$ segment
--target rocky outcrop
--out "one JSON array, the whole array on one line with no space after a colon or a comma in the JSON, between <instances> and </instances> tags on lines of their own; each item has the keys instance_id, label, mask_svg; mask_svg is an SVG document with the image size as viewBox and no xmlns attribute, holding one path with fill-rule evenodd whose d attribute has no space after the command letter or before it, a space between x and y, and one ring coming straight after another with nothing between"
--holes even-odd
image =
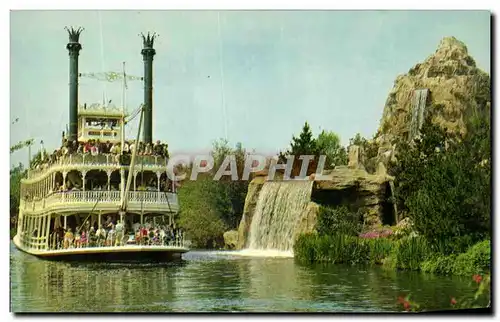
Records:
<instances>
[{"instance_id":1,"label":"rocky outcrop","mask_svg":"<svg viewBox=\"0 0 500 322\"><path fill-rule=\"evenodd\" d=\"M348 151L348 167L351 169L364 169L364 153L363 148L357 145L350 145Z\"/></svg>"},{"instance_id":2,"label":"rocky outcrop","mask_svg":"<svg viewBox=\"0 0 500 322\"><path fill-rule=\"evenodd\" d=\"M317 223L317 217L319 210L319 205L313 202L309 202L304 215L301 217L300 222L297 228L294 233L294 239L295 239L301 234L307 233L315 231L316 221Z\"/></svg>"},{"instance_id":3,"label":"rocky outcrop","mask_svg":"<svg viewBox=\"0 0 500 322\"><path fill-rule=\"evenodd\" d=\"M301 233L314 232L320 205L333 206L348 205L353 211L359 211L363 214L365 225L375 227L385 224L395 224L396 216L393 205L387 202L390 191L390 183L393 178L386 175L375 175L367 173L360 163L355 170L346 166L339 166L332 170L325 172L321 180L315 179L314 174L309 177L313 181L311 199L304 211L300 216L298 224L293 232L293 239L297 238ZM238 230L237 249L243 249L249 245L246 245L250 228L260 194L266 181L266 177L256 177L249 185L243 215ZM388 212L391 223L386 222Z\"/></svg>"},{"instance_id":4,"label":"rocky outcrop","mask_svg":"<svg viewBox=\"0 0 500 322\"><path fill-rule=\"evenodd\" d=\"M312 200L318 203L332 206L347 205L353 210L362 212L366 226L378 226L382 224L390 224L395 223L396 219L393 205L388 203L388 198L391 193L390 188L390 182L394 179L387 175L369 174L363 169L351 169L346 166L338 166L326 176L326 180L315 181L313 188Z\"/></svg>"},{"instance_id":5,"label":"rocky outcrop","mask_svg":"<svg viewBox=\"0 0 500 322\"><path fill-rule=\"evenodd\" d=\"M234 230L230 230L232 231L228 231L223 234L224 241L224 245L226 249L234 249L237 247L238 241L238 231Z\"/></svg>"},{"instance_id":6,"label":"rocky outcrop","mask_svg":"<svg viewBox=\"0 0 500 322\"><path fill-rule=\"evenodd\" d=\"M407 74L398 76L395 81L394 86L387 99L378 131L375 140L380 147L379 156L384 163L393 156L391 151L396 148L390 144L395 137L408 138L412 117L413 102L416 89L428 89L428 96L426 102L426 113L431 113L433 122L442 126L449 131L457 131L465 134L465 118L476 112L489 112L491 103L490 84L490 75L476 67L474 59L470 56L464 43L453 37L445 37L440 43L435 53L430 56L424 61L411 68Z\"/></svg>"},{"instance_id":7,"label":"rocky outcrop","mask_svg":"<svg viewBox=\"0 0 500 322\"><path fill-rule=\"evenodd\" d=\"M263 176L258 176L252 180L249 185L245 201L245 204L243 213L238 230L238 236L237 249L241 249L245 248L245 244L249 232L253 214L254 214L260 192L267 178Z\"/></svg>"}]
</instances>

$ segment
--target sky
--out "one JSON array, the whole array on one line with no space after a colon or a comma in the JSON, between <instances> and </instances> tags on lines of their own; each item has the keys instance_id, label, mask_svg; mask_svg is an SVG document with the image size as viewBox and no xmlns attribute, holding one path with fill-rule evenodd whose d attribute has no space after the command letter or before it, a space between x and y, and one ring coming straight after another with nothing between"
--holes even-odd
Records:
<instances>
[{"instance_id":1,"label":"sky","mask_svg":"<svg viewBox=\"0 0 500 322\"><path fill-rule=\"evenodd\" d=\"M64 26L81 26L85 28L79 40L83 47L79 59L79 71L83 73L94 72L121 71L122 62L126 62L127 74L143 76L142 41L138 33L152 31L160 34L155 42L153 112L153 138L168 142L171 153L195 153L208 151L215 139L227 138L233 147L239 141L247 150L270 154L288 148L292 135L298 135L305 121L310 123L314 136L325 130L336 132L345 146L357 132L370 139L377 130L387 96L396 78L433 53L443 37L454 36L465 43L480 69L490 72L490 13L486 11L11 11L10 70L10 145L29 138L44 141L46 149L53 150L60 145L62 132L68 123L69 107L67 33ZM121 106L121 82L103 82L81 77L79 102L89 104L102 102L103 96ZM143 101L143 83L131 80L127 93L126 108L132 113ZM27 161L28 151L22 150L11 154L11 165ZM127 138L135 138L138 124L133 121L126 131Z\"/></svg>"}]
</instances>

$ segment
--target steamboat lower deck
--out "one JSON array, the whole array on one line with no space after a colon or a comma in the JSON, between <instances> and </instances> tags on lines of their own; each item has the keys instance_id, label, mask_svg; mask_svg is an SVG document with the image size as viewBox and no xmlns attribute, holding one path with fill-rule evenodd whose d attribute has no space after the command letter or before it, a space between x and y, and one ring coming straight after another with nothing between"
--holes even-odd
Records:
<instances>
[{"instance_id":1,"label":"steamboat lower deck","mask_svg":"<svg viewBox=\"0 0 500 322\"><path fill-rule=\"evenodd\" d=\"M112 262L121 261L131 262L144 261L156 261L161 262L181 259L182 255L190 250L186 247L174 245L133 245L113 246L74 248L53 250L47 249L38 249L23 247L17 235L13 239L14 245L20 250L31 255L48 260L75 261L101 261Z\"/></svg>"}]
</instances>

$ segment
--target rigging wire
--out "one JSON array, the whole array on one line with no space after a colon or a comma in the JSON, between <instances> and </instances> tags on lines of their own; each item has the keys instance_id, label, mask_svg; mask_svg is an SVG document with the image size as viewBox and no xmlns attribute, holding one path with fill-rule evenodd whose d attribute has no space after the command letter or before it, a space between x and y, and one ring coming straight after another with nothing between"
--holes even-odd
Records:
<instances>
[{"instance_id":1,"label":"rigging wire","mask_svg":"<svg viewBox=\"0 0 500 322\"><path fill-rule=\"evenodd\" d=\"M100 39L101 59L101 66L102 72L105 72L105 68L104 51L103 27L102 20L101 11L99 10L97 11L99 20ZM106 82L103 82L103 103L105 106L106 100L106 92L107 88L106 86Z\"/></svg>"},{"instance_id":2,"label":"rigging wire","mask_svg":"<svg viewBox=\"0 0 500 322\"><path fill-rule=\"evenodd\" d=\"M223 56L222 47L220 20L220 13L218 10L217 15L218 36L219 54L219 65L221 80L221 91L222 109L223 113L224 129L224 137L227 141L228 138L227 135L227 127L226 108L225 103L224 82Z\"/></svg>"}]
</instances>

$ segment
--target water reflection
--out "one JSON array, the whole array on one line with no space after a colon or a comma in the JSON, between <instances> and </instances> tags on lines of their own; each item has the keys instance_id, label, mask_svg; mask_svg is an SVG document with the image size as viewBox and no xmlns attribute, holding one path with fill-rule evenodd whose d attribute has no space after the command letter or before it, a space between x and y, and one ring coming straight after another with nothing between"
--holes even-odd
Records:
<instances>
[{"instance_id":1,"label":"water reflection","mask_svg":"<svg viewBox=\"0 0 500 322\"><path fill-rule=\"evenodd\" d=\"M431 276L417 273L387 271L380 268L368 268L333 265L301 266L289 258L261 258L241 257L213 252L191 252L184 255L185 261L168 264L114 264L108 263L86 264L43 261L11 248L11 310L15 312L154 312L177 311L185 312L236 311L271 312L276 311L356 311L389 311L400 310L396 303L397 296L411 292L422 306L431 309L448 307L450 297L471 294L474 290L469 279Z\"/></svg>"}]
</instances>

